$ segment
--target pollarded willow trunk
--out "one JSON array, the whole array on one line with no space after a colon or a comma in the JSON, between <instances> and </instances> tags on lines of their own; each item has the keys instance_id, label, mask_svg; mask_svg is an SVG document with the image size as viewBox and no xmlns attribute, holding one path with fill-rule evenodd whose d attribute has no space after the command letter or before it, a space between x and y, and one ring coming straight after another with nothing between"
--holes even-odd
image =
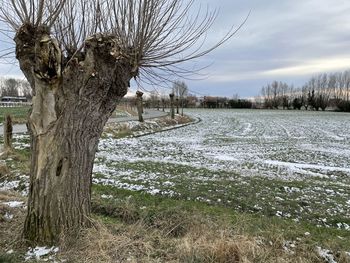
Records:
<instances>
[{"instance_id":1,"label":"pollarded willow trunk","mask_svg":"<svg viewBox=\"0 0 350 263\"><path fill-rule=\"evenodd\" d=\"M45 28L34 28L29 25L24 25L18 32L15 38L16 44L16 55L22 70L33 88L33 107L29 120L29 124L32 141L31 174L27 216L24 229L24 236L27 240L37 243L53 243L57 241L62 231L73 231L90 224L91 198L91 178L94 159L99 139L105 124L115 107L118 100L126 94L132 74L131 66L119 55L115 40L110 36L97 35L86 40L84 51L80 56L65 59L56 41L52 39Z\"/></svg>"},{"instance_id":2,"label":"pollarded willow trunk","mask_svg":"<svg viewBox=\"0 0 350 263\"><path fill-rule=\"evenodd\" d=\"M142 95L143 97L143 92L139 91L137 91L136 94L137 96L136 100L137 100L136 102L137 106L138 118L139 122L144 122L143 115L142 116L143 112L143 102Z\"/></svg>"}]
</instances>

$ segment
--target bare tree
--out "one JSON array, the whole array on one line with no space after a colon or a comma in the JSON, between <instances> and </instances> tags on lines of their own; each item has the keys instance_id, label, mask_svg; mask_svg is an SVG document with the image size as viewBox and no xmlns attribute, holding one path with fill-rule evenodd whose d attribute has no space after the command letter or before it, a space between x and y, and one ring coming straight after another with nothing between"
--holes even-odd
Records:
<instances>
[{"instance_id":1,"label":"bare tree","mask_svg":"<svg viewBox=\"0 0 350 263\"><path fill-rule=\"evenodd\" d=\"M27 240L39 243L54 243L65 228L70 231L90 225L91 197L91 178L94 159L99 139L107 120L114 110L117 103L126 93L132 78L139 78L154 82L163 80L166 73L182 75L187 72L177 64L204 56L226 42L239 28L230 30L213 46L203 49L205 38L216 17L216 12L200 12L190 16L194 0L68 0L3 0L0 9L0 21L6 23L13 29L17 60L33 91L33 107L28 121L32 140L31 174L27 216L25 221L24 236Z\"/></svg>"},{"instance_id":2,"label":"bare tree","mask_svg":"<svg viewBox=\"0 0 350 263\"><path fill-rule=\"evenodd\" d=\"M277 81L273 81L271 85L272 95L273 93L272 104L273 108L278 109L278 107L280 103L280 91L279 87L280 87L279 83Z\"/></svg>"},{"instance_id":3,"label":"bare tree","mask_svg":"<svg viewBox=\"0 0 350 263\"><path fill-rule=\"evenodd\" d=\"M283 103L282 104L283 109L288 109L290 106L289 98L291 94L290 93L290 86L289 88L288 84L280 82L279 84L279 88L281 95L281 99L279 100Z\"/></svg>"},{"instance_id":4,"label":"bare tree","mask_svg":"<svg viewBox=\"0 0 350 263\"><path fill-rule=\"evenodd\" d=\"M179 111L178 108L180 102L182 111L181 115L183 116L184 100L187 95L188 91L188 88L185 82L183 81L178 81L180 80L173 82L173 92L178 99L177 104L177 114L179 114Z\"/></svg>"},{"instance_id":5,"label":"bare tree","mask_svg":"<svg viewBox=\"0 0 350 263\"><path fill-rule=\"evenodd\" d=\"M175 81L173 84L172 93L174 94L176 102L176 114L179 114L179 102L180 98L179 100L180 94L180 84L179 86L180 82L179 81Z\"/></svg>"},{"instance_id":6,"label":"bare tree","mask_svg":"<svg viewBox=\"0 0 350 263\"><path fill-rule=\"evenodd\" d=\"M170 111L171 119L175 119L175 115L174 100L174 95L175 97L174 93L170 93L169 95L170 101Z\"/></svg>"},{"instance_id":7,"label":"bare tree","mask_svg":"<svg viewBox=\"0 0 350 263\"><path fill-rule=\"evenodd\" d=\"M6 96L10 96L15 97L19 95L19 91L20 83L17 79L9 78L4 81L4 85L2 87L1 91L1 95L2 97Z\"/></svg>"},{"instance_id":8,"label":"bare tree","mask_svg":"<svg viewBox=\"0 0 350 263\"><path fill-rule=\"evenodd\" d=\"M265 87L263 87L261 93L263 97L264 101L264 107L270 109L274 108L273 107L273 102L272 104L273 100L272 96L271 85L269 84Z\"/></svg>"},{"instance_id":9,"label":"bare tree","mask_svg":"<svg viewBox=\"0 0 350 263\"><path fill-rule=\"evenodd\" d=\"M27 99L31 99L32 97L32 90L28 81L23 81L22 84L22 92L23 96L27 98Z\"/></svg>"},{"instance_id":10,"label":"bare tree","mask_svg":"<svg viewBox=\"0 0 350 263\"><path fill-rule=\"evenodd\" d=\"M153 108L157 108L159 111L159 93L155 90L154 90L150 92L150 95L148 99L150 107Z\"/></svg>"},{"instance_id":11,"label":"bare tree","mask_svg":"<svg viewBox=\"0 0 350 263\"><path fill-rule=\"evenodd\" d=\"M136 102L137 106L138 118L139 122L144 122L143 115L142 116L143 112L143 100L142 95L143 97L143 92L139 91L137 91L136 94Z\"/></svg>"},{"instance_id":12,"label":"bare tree","mask_svg":"<svg viewBox=\"0 0 350 263\"><path fill-rule=\"evenodd\" d=\"M350 70L346 71L343 74L344 91L343 99L347 102L349 102L350 88Z\"/></svg>"},{"instance_id":13,"label":"bare tree","mask_svg":"<svg viewBox=\"0 0 350 263\"><path fill-rule=\"evenodd\" d=\"M322 74L318 76L318 81L317 79L318 84L317 97L317 101L318 105L324 112L326 108L327 108L329 104L329 100L332 93L335 95L336 94L337 76L335 75L330 75L328 78L327 74Z\"/></svg>"}]
</instances>

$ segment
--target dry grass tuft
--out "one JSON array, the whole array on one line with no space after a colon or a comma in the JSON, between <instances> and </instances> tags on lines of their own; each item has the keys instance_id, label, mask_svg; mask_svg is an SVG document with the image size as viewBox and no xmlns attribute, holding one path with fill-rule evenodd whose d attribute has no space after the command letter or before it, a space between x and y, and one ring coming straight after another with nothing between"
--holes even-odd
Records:
<instances>
[{"instance_id":1,"label":"dry grass tuft","mask_svg":"<svg viewBox=\"0 0 350 263\"><path fill-rule=\"evenodd\" d=\"M128 136L132 134L132 132L130 128L127 124L128 123L110 123L104 128L104 132L115 138L120 138Z\"/></svg>"},{"instance_id":2,"label":"dry grass tuft","mask_svg":"<svg viewBox=\"0 0 350 263\"><path fill-rule=\"evenodd\" d=\"M9 168L8 167L5 162L1 161L3 162L0 162L0 178L9 174L10 172Z\"/></svg>"},{"instance_id":3,"label":"dry grass tuft","mask_svg":"<svg viewBox=\"0 0 350 263\"><path fill-rule=\"evenodd\" d=\"M107 225L99 224L99 230L94 230L83 237L90 240L96 238L97 245L93 245L95 249L93 255L101 254L102 262L198 262L209 263L213 262L226 263L236 262L238 263L259 262L263 263L274 262L292 263L323 262L316 253L313 245L300 244L290 249L286 249L285 242L280 227L272 224L268 234L263 237L248 233L246 227L255 223L242 217L233 224L231 219L222 215L218 217L206 215L196 210L187 210L179 206L170 206L155 210L150 208L141 211L132 198L127 200L107 203L94 202L94 212L107 218L117 220ZM104 236L97 235L94 231L98 232ZM94 258L89 261L81 262L93 262Z\"/></svg>"},{"instance_id":4,"label":"dry grass tuft","mask_svg":"<svg viewBox=\"0 0 350 263\"><path fill-rule=\"evenodd\" d=\"M264 263L274 262L279 263L292 263L323 262L313 249L300 243L294 250L288 250L284 248L285 241L277 229L271 229L271 235L265 238L242 231L239 225L233 225L229 218L207 216L196 210L187 211L175 206L156 211L152 209L143 214L129 198L125 203L118 201L119 206L101 204L94 210L101 216L92 220L94 227L87 229L83 229L75 233L67 233L61 237L59 259L63 259L67 262L82 263L154 262L215 263L253 263L257 262ZM17 244L12 240L17 240L21 233L24 215L24 211L18 209L15 221L8 224L1 222L0 233L2 238L0 244L4 248L12 248ZM13 200L16 194L8 192L0 194L0 202ZM344 254L337 257L337 263L348 263L349 257ZM0 206L0 213L6 208Z\"/></svg>"},{"instance_id":5,"label":"dry grass tuft","mask_svg":"<svg viewBox=\"0 0 350 263\"><path fill-rule=\"evenodd\" d=\"M95 228L87 230L81 232L79 239L74 242L72 247L72 242L68 242L69 246L65 245L65 240L61 246L65 251L62 257L66 258L70 262L79 262L86 263L99 262L103 263L112 262L151 262L152 253L156 253L157 249L154 245L163 242L160 233L156 231L152 231L142 224L135 224L127 226L115 224L107 226L99 221L95 221Z\"/></svg>"},{"instance_id":6,"label":"dry grass tuft","mask_svg":"<svg viewBox=\"0 0 350 263\"><path fill-rule=\"evenodd\" d=\"M3 202L13 201L15 199L22 199L24 198L17 193L18 192L12 191L0 191L0 203Z\"/></svg>"},{"instance_id":7,"label":"dry grass tuft","mask_svg":"<svg viewBox=\"0 0 350 263\"><path fill-rule=\"evenodd\" d=\"M135 108L133 108L129 106L121 105L119 105L115 108L118 110L126 112L132 116L138 116L138 114Z\"/></svg>"},{"instance_id":8,"label":"dry grass tuft","mask_svg":"<svg viewBox=\"0 0 350 263\"><path fill-rule=\"evenodd\" d=\"M2 160L6 160L12 152L8 149L4 149L4 147L2 146L0 146L0 159Z\"/></svg>"},{"instance_id":9,"label":"dry grass tuft","mask_svg":"<svg viewBox=\"0 0 350 263\"><path fill-rule=\"evenodd\" d=\"M223 235L221 236L215 236L204 234L201 238L197 239L193 239L190 237L186 238L179 246L180 256L181 254L180 262L216 262L220 263L249 262L253 262L250 260L254 259L257 254L263 253L263 249L259 247L255 241L250 239L246 237L235 237L235 238Z\"/></svg>"},{"instance_id":10,"label":"dry grass tuft","mask_svg":"<svg viewBox=\"0 0 350 263\"><path fill-rule=\"evenodd\" d=\"M119 206L115 207L111 204L100 204L98 212L95 206L95 213L105 216L107 220L115 219L106 223L97 220L96 228L87 230L82 233L77 241L67 247L66 254L71 262L184 262L193 263L197 262L210 263L245 263L256 262L267 263L271 262L292 263L323 262L317 254L313 246L301 244L296 248L289 250L285 248L285 241L278 229L271 229L271 235L265 238L247 233L243 229L246 222L241 222L242 225L232 225L231 221L222 217L209 217L194 209L190 212L180 207L171 207L156 211L149 211L143 214L131 200L124 203L119 201ZM336 258L342 263L346 263L347 255Z\"/></svg>"},{"instance_id":11,"label":"dry grass tuft","mask_svg":"<svg viewBox=\"0 0 350 263\"><path fill-rule=\"evenodd\" d=\"M19 195L15 192L5 191L1 191L0 194L0 252L4 252L8 249L12 249L13 248L22 246L22 232L25 216L25 209L21 208L12 208L1 203L15 201L26 201L23 197Z\"/></svg>"},{"instance_id":12,"label":"dry grass tuft","mask_svg":"<svg viewBox=\"0 0 350 263\"><path fill-rule=\"evenodd\" d=\"M179 237L168 236L165 231L148 226L142 223L138 223L127 225L121 223L117 224L104 224L99 221L95 223L95 228L83 231L79 237L79 239L61 246L65 252L61 256L69 260L67 262L79 262L86 263L99 262L103 263L112 262L178 262L229 263L268 262L318 262L316 261L309 261L304 258L297 259L294 255L292 258L282 250L276 251L271 247L259 244L254 237L235 235L233 229L225 229L221 230L214 228L207 224L197 225L183 236Z\"/></svg>"},{"instance_id":13,"label":"dry grass tuft","mask_svg":"<svg viewBox=\"0 0 350 263\"><path fill-rule=\"evenodd\" d=\"M189 116L184 115L184 116L179 115L175 115L175 119L171 119L170 117L165 117L160 119L160 121L163 125L164 126L170 126L182 124L188 124L192 122L193 122L193 118L192 120Z\"/></svg>"}]
</instances>

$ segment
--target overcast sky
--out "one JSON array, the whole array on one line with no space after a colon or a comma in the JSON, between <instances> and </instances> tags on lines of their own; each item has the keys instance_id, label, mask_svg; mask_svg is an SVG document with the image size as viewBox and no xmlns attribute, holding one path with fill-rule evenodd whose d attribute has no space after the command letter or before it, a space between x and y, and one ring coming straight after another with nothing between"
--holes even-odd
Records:
<instances>
[{"instance_id":1,"label":"overcast sky","mask_svg":"<svg viewBox=\"0 0 350 263\"><path fill-rule=\"evenodd\" d=\"M230 41L209 55L195 62L199 65L211 65L207 69L203 70L201 80L186 80L190 90L205 95L226 96L230 97L237 94L241 97L252 97L260 94L261 87L275 80L282 81L298 86L307 81L312 75L324 72L332 72L350 69L350 0L344 0L219 0L196 0L202 5L219 9L219 15L215 24L208 36L209 43L215 39L219 39L232 25L239 25L251 10L250 16L245 24ZM22 76L17 66L0 64L0 75L11 75ZM4 45L1 41L0 45Z\"/></svg>"}]
</instances>

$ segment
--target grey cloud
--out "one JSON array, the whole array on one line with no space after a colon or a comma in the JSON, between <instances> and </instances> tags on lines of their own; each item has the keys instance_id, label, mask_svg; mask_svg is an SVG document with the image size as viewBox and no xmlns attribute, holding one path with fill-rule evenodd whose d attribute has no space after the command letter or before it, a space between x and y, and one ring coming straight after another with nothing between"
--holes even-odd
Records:
<instances>
[{"instance_id":1,"label":"grey cloud","mask_svg":"<svg viewBox=\"0 0 350 263\"><path fill-rule=\"evenodd\" d=\"M245 97L253 96L258 94L262 86L276 79L300 85L320 69L332 71L343 69L350 58L349 48L350 44L350 1L342 0L244 0L197 0L197 4L203 7L218 8L219 14L216 22L207 37L208 45L212 44L226 33L231 25L239 26L251 9L251 14L247 22L231 40L209 55L205 57L187 65L188 68L197 63L198 67L212 65L201 73L209 77L204 80L188 81L189 86L194 90L202 94L213 95L225 95L229 96L237 93ZM298 71L288 72L292 67L302 69L308 66L308 71L303 73ZM6 66L0 66L0 74L6 74ZM324 63L318 67L316 63ZM335 61L339 61L339 66L336 65ZM327 65L327 61L334 62Z\"/></svg>"},{"instance_id":2,"label":"grey cloud","mask_svg":"<svg viewBox=\"0 0 350 263\"><path fill-rule=\"evenodd\" d=\"M211 59L216 62L206 73L219 79L226 75L227 82L221 80L220 85L227 88L219 88L213 83L209 81L202 85L190 83L194 86L213 94L226 90L229 95L231 86L233 90L239 90L242 96L252 96L257 94L262 86L275 79L294 83L299 86L311 75L320 69L328 71L342 70L350 55L348 48L350 44L350 37L348 33L350 29L349 17L350 1L312 0L265 1L253 0L251 1L220 1L220 6L225 7L220 10L222 15L215 26L221 30L223 25L228 26L233 23L237 23L237 17L241 18L252 8L252 13L245 25L230 42L207 58L205 62ZM298 75L294 72L288 72L288 68L301 68L308 66L308 70ZM338 65L330 63L327 68L327 60L343 62ZM266 72L275 72L279 74L266 74ZM324 63L319 66L314 63Z\"/></svg>"}]
</instances>

